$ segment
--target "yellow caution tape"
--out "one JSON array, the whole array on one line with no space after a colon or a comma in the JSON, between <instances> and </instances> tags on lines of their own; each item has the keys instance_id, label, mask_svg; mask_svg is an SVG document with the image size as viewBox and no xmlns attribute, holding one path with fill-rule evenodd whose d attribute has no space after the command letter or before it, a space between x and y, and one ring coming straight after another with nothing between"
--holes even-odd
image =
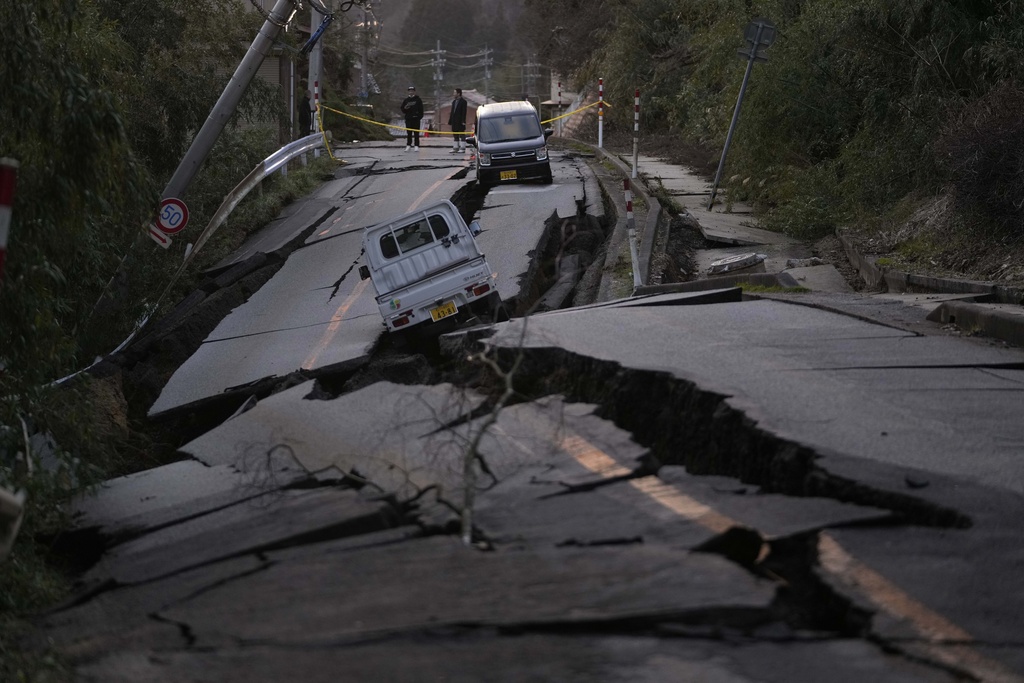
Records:
<instances>
[{"instance_id":1,"label":"yellow caution tape","mask_svg":"<svg viewBox=\"0 0 1024 683\"><path fill-rule=\"evenodd\" d=\"M574 115L592 107L602 104L606 107L610 108L612 106L606 101L602 102L595 102L578 108L557 117L542 121L542 125L549 123Z\"/></svg>"},{"instance_id":2,"label":"yellow caution tape","mask_svg":"<svg viewBox=\"0 0 1024 683\"><path fill-rule=\"evenodd\" d=\"M395 130L419 132L428 132L432 135L468 135L473 133L466 131L457 132L447 131L439 131L420 129L412 129L381 122L347 113L322 104L318 106L317 114L321 129L323 129L322 120L320 110L325 109L334 113L367 123ZM611 108L611 105L606 101L602 102L595 102L576 109L565 114L541 122L542 125L556 121L560 119L568 117L581 112L589 108L602 104L606 107ZM327 141L325 137L325 147Z\"/></svg>"},{"instance_id":3,"label":"yellow caution tape","mask_svg":"<svg viewBox=\"0 0 1024 683\"><path fill-rule=\"evenodd\" d=\"M321 134L322 134L324 147L332 161L340 163L346 163L344 160L336 158L333 154L333 150L322 122L322 113L323 105L318 104L316 111L317 119Z\"/></svg>"}]
</instances>

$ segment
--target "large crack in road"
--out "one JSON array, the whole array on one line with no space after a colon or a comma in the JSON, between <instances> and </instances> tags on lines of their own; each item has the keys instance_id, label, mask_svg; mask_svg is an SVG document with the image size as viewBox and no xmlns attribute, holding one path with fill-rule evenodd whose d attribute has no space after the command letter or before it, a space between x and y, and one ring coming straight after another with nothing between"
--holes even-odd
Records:
<instances>
[{"instance_id":1,"label":"large crack in road","mask_svg":"<svg viewBox=\"0 0 1024 683\"><path fill-rule=\"evenodd\" d=\"M965 529L973 522L964 512L912 494L872 487L823 469L814 450L772 434L719 394L667 372L635 369L557 348L504 348L488 346L488 332L480 329L434 343L397 346L385 336L370 357L356 364L269 378L163 416L164 427L188 442L227 424L266 421L263 405L290 395L349 416L374 388L387 395L408 391L409 401L422 401L421 392L451 392L463 401L451 415L434 403L422 423L395 417L405 458L428 439L450 439L455 448L432 445L431 466L454 467L473 429L490 413L506 379L514 386L515 400L503 409L478 460L483 469L470 554L456 542L462 498L456 487L401 473L395 486L395 463L309 468L301 448L276 431L248 442L244 459L217 466L258 481L265 506L253 508L252 496L231 499L202 513L104 539L84 532L82 545L104 543L111 556L90 571L96 583L49 619L55 638L83 661L86 680L101 680L125 664L116 644L128 645L127 654L156 650L164 655L145 664L169 678L189 671L226 672L258 667L264 675L288 659L293 677L314 661L324 668L334 655L385 671L387 654L399 649L414 662L424 646L461 652L453 661L484 662L511 643L528 642L615 667L618 650L596 651L624 638L648 657L685 655L706 663L693 674L754 675L757 660L779 658L764 647L807 651L806 661L825 658L831 671L886 665L908 674L857 680L996 680L1006 672L982 656L951 660L927 634L898 642L876 630L881 609L844 584L852 562L830 534L841 529ZM607 230L581 212L575 221L550 220L516 311L522 317L559 278L559 263L572 245L594 262ZM177 358L205 327L178 322L136 346L131 371L143 379L155 353ZM234 546L212 533L204 554L185 562L173 538L192 539L205 522L222 524L226 512L237 517L226 533L243 541ZM241 292L252 291L272 275L280 255L242 264ZM454 199L468 221L479 211L483 196L470 183ZM405 583L398 562L424 570L422 593ZM301 525L288 526L284 502L306 511ZM96 615L114 616L87 639L80 634ZM173 539L167 548L151 555L159 531ZM763 524L756 510L766 506L782 512ZM457 607L468 594L483 602L471 607ZM506 662L509 671L527 672L523 662ZM546 674L557 675L561 664L550 661ZM794 680L781 671L765 680ZM816 680L810 667L798 680ZM325 606L302 614L296 606ZM491 364L465 360L483 354ZM265 599L249 605L253 591Z\"/></svg>"}]
</instances>

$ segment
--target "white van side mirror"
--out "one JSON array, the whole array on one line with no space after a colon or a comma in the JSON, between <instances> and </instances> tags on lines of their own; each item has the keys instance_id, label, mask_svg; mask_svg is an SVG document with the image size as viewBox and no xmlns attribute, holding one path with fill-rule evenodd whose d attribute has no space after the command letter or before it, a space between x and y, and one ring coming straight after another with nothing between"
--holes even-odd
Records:
<instances>
[{"instance_id":1,"label":"white van side mirror","mask_svg":"<svg viewBox=\"0 0 1024 683\"><path fill-rule=\"evenodd\" d=\"M482 230L480 224L476 221L472 221L468 226L473 236L479 235Z\"/></svg>"},{"instance_id":2,"label":"white van side mirror","mask_svg":"<svg viewBox=\"0 0 1024 683\"><path fill-rule=\"evenodd\" d=\"M361 280L365 280L370 278L370 274L369 269L367 265L360 266L358 271L360 276Z\"/></svg>"}]
</instances>

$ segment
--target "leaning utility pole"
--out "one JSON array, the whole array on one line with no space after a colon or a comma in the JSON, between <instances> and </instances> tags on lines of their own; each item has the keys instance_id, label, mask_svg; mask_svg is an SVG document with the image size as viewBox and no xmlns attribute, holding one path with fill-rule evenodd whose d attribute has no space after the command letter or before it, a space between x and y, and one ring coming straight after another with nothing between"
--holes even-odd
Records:
<instances>
[{"instance_id":1,"label":"leaning utility pole","mask_svg":"<svg viewBox=\"0 0 1024 683\"><path fill-rule=\"evenodd\" d=\"M317 41L309 53L308 76L308 82L313 94L313 99L312 103L314 111L312 119L314 132L320 132L320 126L319 117L315 114L319 110L320 100L320 87L322 67L322 41ZM311 8L310 29L311 37L314 31L313 26L320 26L325 16L319 12L315 8ZM313 157L317 159L320 155L320 148L315 148Z\"/></svg>"},{"instance_id":2,"label":"leaning utility pole","mask_svg":"<svg viewBox=\"0 0 1024 683\"><path fill-rule=\"evenodd\" d=\"M269 53L278 35L285 26L292 12L292 0L277 0L261 29L202 127L162 193L162 198L180 198L185 192L229 120L265 58Z\"/></svg>"}]
</instances>

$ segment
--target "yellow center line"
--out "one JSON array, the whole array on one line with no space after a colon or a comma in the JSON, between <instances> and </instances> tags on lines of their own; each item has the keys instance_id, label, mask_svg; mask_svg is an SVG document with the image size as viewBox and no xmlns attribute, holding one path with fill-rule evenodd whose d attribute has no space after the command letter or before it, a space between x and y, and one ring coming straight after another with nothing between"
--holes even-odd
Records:
<instances>
[{"instance_id":1,"label":"yellow center line","mask_svg":"<svg viewBox=\"0 0 1024 683\"><path fill-rule=\"evenodd\" d=\"M925 652L936 660L948 665L962 668L986 681L1001 683L1023 683L1024 679L1000 663L985 657L968 646L974 639L968 632L914 599L893 583L852 556L830 534L822 533L819 540L819 560L821 567L847 585L859 589L875 605L890 616L909 622L918 633L934 642L922 644ZM681 516L719 534L741 524L652 476L629 480L630 486ZM561 439L558 446L590 471L605 478L622 477L632 472L598 447L578 435L570 435Z\"/></svg>"},{"instance_id":2,"label":"yellow center line","mask_svg":"<svg viewBox=\"0 0 1024 683\"><path fill-rule=\"evenodd\" d=\"M359 297L365 289L370 280L362 280L356 286L352 292L341 304L332 317L331 322L318 344L305 360L301 367L306 371L314 368L319 357L334 339L343 317L350 307Z\"/></svg>"},{"instance_id":3,"label":"yellow center line","mask_svg":"<svg viewBox=\"0 0 1024 683\"><path fill-rule=\"evenodd\" d=\"M628 480L632 487L673 512L702 526L716 533L721 533L735 526L740 526L740 523L719 513L715 510L654 477L647 477ZM618 477L629 475L632 471L621 465L606 453L578 435L564 437L559 445L568 454L589 470L605 478Z\"/></svg>"},{"instance_id":4,"label":"yellow center line","mask_svg":"<svg viewBox=\"0 0 1024 683\"><path fill-rule=\"evenodd\" d=\"M829 533L821 533L818 545L819 562L824 569L844 584L860 591L873 603L890 616L910 623L919 634L932 642L921 644L921 648L929 655L948 665L965 669L985 682L1004 683L1021 683L1024 679L1000 663L985 657L967 645L976 641L971 634L919 602L877 572L853 557Z\"/></svg>"},{"instance_id":5,"label":"yellow center line","mask_svg":"<svg viewBox=\"0 0 1024 683\"><path fill-rule=\"evenodd\" d=\"M447 178L440 179L426 189L416 200L414 200L407 210L406 213L413 211L429 197L433 194L435 190L447 180Z\"/></svg>"}]
</instances>

